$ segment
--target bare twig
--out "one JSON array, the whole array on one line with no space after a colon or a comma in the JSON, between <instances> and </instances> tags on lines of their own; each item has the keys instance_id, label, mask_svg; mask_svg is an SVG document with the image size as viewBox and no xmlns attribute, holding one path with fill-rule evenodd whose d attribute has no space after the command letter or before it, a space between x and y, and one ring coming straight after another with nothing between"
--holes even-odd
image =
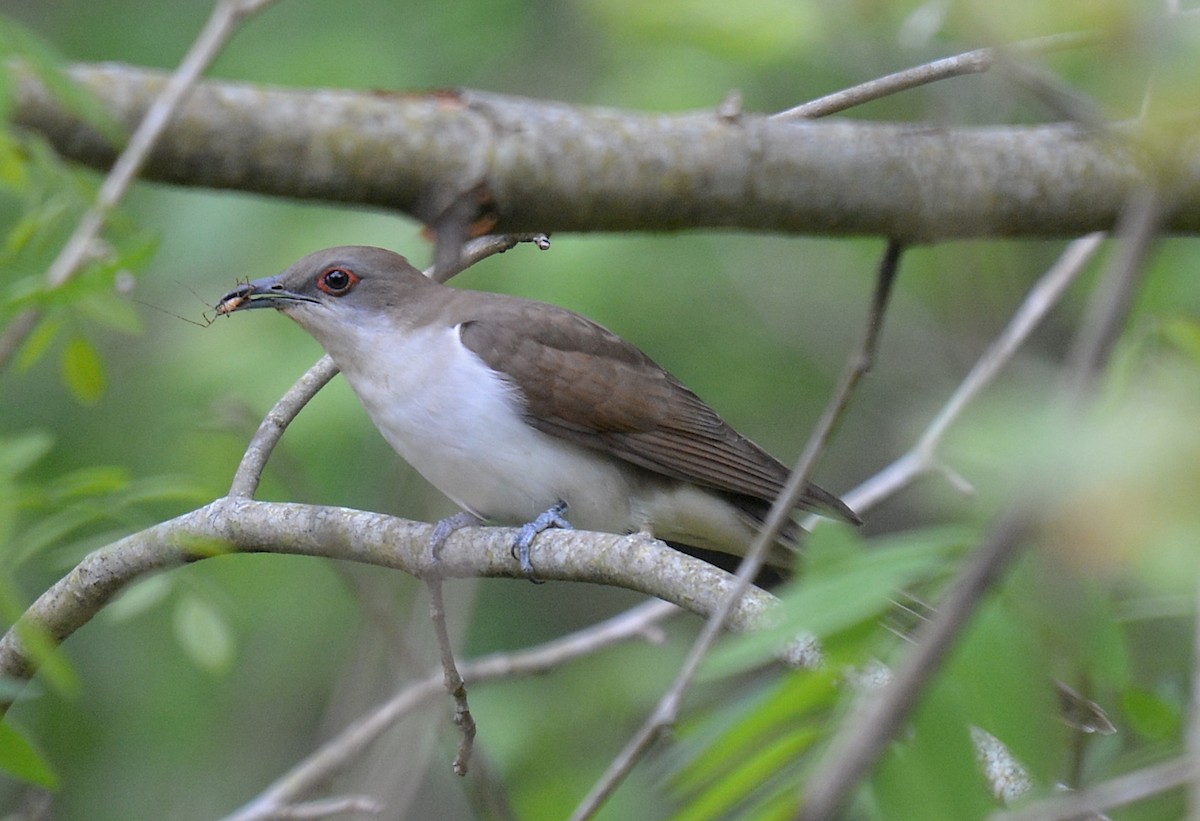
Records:
<instances>
[{"instance_id":1,"label":"bare twig","mask_svg":"<svg viewBox=\"0 0 1200 821\"><path fill-rule=\"evenodd\" d=\"M87 260L112 211L126 193L177 110L197 81L244 21L275 0L218 0L208 21L175 72L150 106L98 191L95 203L80 222L46 273L47 288L57 289L72 279ZM0 370L4 367L24 339L40 319L40 309L28 309L19 315L0 339Z\"/></svg>"},{"instance_id":2,"label":"bare twig","mask_svg":"<svg viewBox=\"0 0 1200 821\"><path fill-rule=\"evenodd\" d=\"M466 210L471 200L464 196L439 222L434 267L424 273L430 278L441 283L486 257L506 251L523 241L535 242L542 251L549 248L549 239L545 234L485 236L464 243L465 221L473 216ZM469 706L465 682L457 667L452 644L447 627L441 577L435 572L424 577L430 598L430 615L436 637L443 669L445 688L455 702L454 722L461 732L460 744L453 763L454 772L461 777L467 774L477 728Z\"/></svg>"},{"instance_id":3,"label":"bare twig","mask_svg":"<svg viewBox=\"0 0 1200 821\"><path fill-rule=\"evenodd\" d=\"M1073 380L1069 390L1072 400L1081 401L1107 361L1122 330L1134 297L1146 271L1146 259L1156 240L1162 214L1162 203L1159 193L1149 188L1142 188L1130 199L1117 227L1117 233L1123 241L1113 258L1094 295L1070 355L1070 363Z\"/></svg>"},{"instance_id":4,"label":"bare twig","mask_svg":"<svg viewBox=\"0 0 1200 821\"><path fill-rule=\"evenodd\" d=\"M273 821L310 821L317 819L340 818L352 814L382 815L386 808L379 802L367 796L350 795L304 802L280 808L268 817Z\"/></svg>"},{"instance_id":5,"label":"bare twig","mask_svg":"<svg viewBox=\"0 0 1200 821\"><path fill-rule=\"evenodd\" d=\"M739 568L736 582L718 608L709 618L684 662L679 673L650 716L571 816L576 821L592 817L664 731L674 724L683 698L732 609L751 586L751 581L762 567L769 549L781 531L810 477L858 382L871 366L902 248L900 242L892 241L888 244L877 278L877 283L862 342L851 359L824 412L794 468L784 489L772 507L761 530Z\"/></svg>"},{"instance_id":6,"label":"bare twig","mask_svg":"<svg viewBox=\"0 0 1200 821\"><path fill-rule=\"evenodd\" d=\"M1090 97L1062 81L1058 76L1040 66L1018 59L1018 55L999 48L996 52L996 70L1040 102L1054 115L1066 121L1074 122L1099 134L1108 135L1111 125L1099 104Z\"/></svg>"},{"instance_id":7,"label":"bare twig","mask_svg":"<svg viewBox=\"0 0 1200 821\"><path fill-rule=\"evenodd\" d=\"M430 595L430 614L438 644L443 670L443 681L445 689L455 701L454 723L459 727L461 738L459 748L453 763L454 772L460 776L466 776L476 732L476 725L469 707L465 683L456 663L446 623L446 614L442 591L442 579L436 573L425 576L424 580Z\"/></svg>"},{"instance_id":8,"label":"bare twig","mask_svg":"<svg viewBox=\"0 0 1200 821\"><path fill-rule=\"evenodd\" d=\"M999 48L982 48L938 60L878 78L825 96L773 115L774 119L813 119L831 115L871 101L942 80L969 74L988 72L1001 56ZM1081 47L1095 42L1098 35L1086 33L1066 33L1047 36L1011 45L1007 49L1015 53L1038 54Z\"/></svg>"},{"instance_id":9,"label":"bare twig","mask_svg":"<svg viewBox=\"0 0 1200 821\"><path fill-rule=\"evenodd\" d=\"M1188 755L1194 762L1200 762L1200 586L1198 586L1196 597L1193 603L1195 610L1193 617L1193 661L1192 688L1187 729L1186 746ZM1188 787L1188 804L1190 821L1200 821L1200 770L1194 772Z\"/></svg>"},{"instance_id":10,"label":"bare twig","mask_svg":"<svg viewBox=\"0 0 1200 821\"><path fill-rule=\"evenodd\" d=\"M230 496L252 498L256 490L267 461L283 433L303 407L339 372L329 355L325 355L319 360L293 385L267 414L249 443L236 472L230 490Z\"/></svg>"},{"instance_id":11,"label":"bare twig","mask_svg":"<svg viewBox=\"0 0 1200 821\"><path fill-rule=\"evenodd\" d=\"M388 700L343 729L340 733L271 785L251 802L227 817L224 821L255 821L276 817L273 813L297 800L336 773L344 769L388 729L414 710L443 691L443 671L432 671L423 679L411 684ZM624 641L640 637L655 642L663 639L656 624L681 611L670 603L654 600L635 607L615 617L538 646L511 653L496 653L461 665L462 678L473 685L493 680L514 678L542 673Z\"/></svg>"},{"instance_id":12,"label":"bare twig","mask_svg":"<svg viewBox=\"0 0 1200 821\"><path fill-rule=\"evenodd\" d=\"M992 821L1073 821L1157 795L1168 790L1181 787L1200 778L1200 759L1188 755L1128 773L1081 791L1041 801L1018 811L999 813L992 816Z\"/></svg>"},{"instance_id":13,"label":"bare twig","mask_svg":"<svg viewBox=\"0 0 1200 821\"><path fill-rule=\"evenodd\" d=\"M463 247L456 264L444 271L435 266L426 272L426 275L438 282L444 282L483 259L496 254L503 253L523 242L532 242L541 250L548 250L550 246L549 236L543 233L525 234L488 235L468 241Z\"/></svg>"},{"instance_id":14,"label":"bare twig","mask_svg":"<svg viewBox=\"0 0 1200 821\"><path fill-rule=\"evenodd\" d=\"M836 817L861 779L870 771L881 752L894 736L988 590L1022 548L1027 534L1038 514L1039 502L1025 494L1004 513L957 579L937 613L918 635L912 650L904 657L894 679L875 699L861 703L844 724L828 752L809 779L800 817L804 821L822 821ZM1115 256L1094 295L1084 323L1077 336L1067 375L1065 400L1074 409L1087 399L1089 389L1108 360L1119 329L1124 326L1158 223L1159 208L1153 194L1133 197L1117 230L1128 247Z\"/></svg>"},{"instance_id":15,"label":"bare twig","mask_svg":"<svg viewBox=\"0 0 1200 821\"><path fill-rule=\"evenodd\" d=\"M860 512L869 509L883 499L892 495L922 474L940 467L937 451L945 434L977 396L998 375L1079 275L1101 247L1106 234L1097 232L1071 242L1059 258L1033 286L1005 328L976 363L911 449L902 456L843 497L848 505Z\"/></svg>"},{"instance_id":16,"label":"bare twig","mask_svg":"<svg viewBox=\"0 0 1200 821\"><path fill-rule=\"evenodd\" d=\"M881 753L894 736L938 669L983 596L999 578L1025 539L1031 523L1031 507L1020 503L1003 515L973 556L932 618L917 631L912 648L903 658L892 679L883 689L862 700L843 724L830 749L808 780L800 816L801 821L825 821L836 818L853 789L870 770Z\"/></svg>"}]
</instances>

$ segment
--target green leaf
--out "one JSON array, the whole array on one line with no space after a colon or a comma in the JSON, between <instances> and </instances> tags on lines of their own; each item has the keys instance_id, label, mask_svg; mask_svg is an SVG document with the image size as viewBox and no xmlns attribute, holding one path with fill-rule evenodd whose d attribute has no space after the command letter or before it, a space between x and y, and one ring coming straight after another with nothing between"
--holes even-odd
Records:
<instances>
[{"instance_id":1,"label":"green leaf","mask_svg":"<svg viewBox=\"0 0 1200 821\"><path fill-rule=\"evenodd\" d=\"M960 547L966 538L961 528L939 529L914 532L876 541L868 548L860 548L835 560L813 562L806 574L792 589L781 594L781 605L774 617L776 626L739 637L719 647L705 667L706 674L724 675L761 662L770 657L781 645L800 633L824 637L878 617L890 608L896 591L944 568L947 553Z\"/></svg>"},{"instance_id":2,"label":"green leaf","mask_svg":"<svg viewBox=\"0 0 1200 821\"><path fill-rule=\"evenodd\" d=\"M221 673L228 669L233 660L234 640L232 632L224 616L209 602L192 593L182 598L175 610L174 624L176 636L185 652L197 666L213 673Z\"/></svg>"},{"instance_id":3,"label":"green leaf","mask_svg":"<svg viewBox=\"0 0 1200 821\"><path fill-rule=\"evenodd\" d=\"M46 683L56 691L66 697L76 697L82 689L77 673L59 650L58 643L41 627L30 623L18 622L14 627L38 670L39 680ZM5 609L11 612L14 598L10 591L4 589Z\"/></svg>"},{"instance_id":4,"label":"green leaf","mask_svg":"<svg viewBox=\"0 0 1200 821\"><path fill-rule=\"evenodd\" d=\"M1031 770L1034 776L1048 783L1063 766L1062 756L1067 729L1061 718L1059 698L1053 684L1051 653L1042 633L1031 629L1031 621L1021 605L1026 605L1024 573L1015 570L1005 595L994 597L985 602L973 619L946 665L945 681L951 686L970 723L990 733L1011 749L1012 754Z\"/></svg>"},{"instance_id":5,"label":"green leaf","mask_svg":"<svg viewBox=\"0 0 1200 821\"><path fill-rule=\"evenodd\" d=\"M1130 688L1122 694L1122 708L1127 721L1137 734L1151 741L1160 741L1173 737L1179 730L1182 723L1182 716L1178 707L1149 691L1137 688Z\"/></svg>"},{"instance_id":6,"label":"green leaf","mask_svg":"<svg viewBox=\"0 0 1200 821\"><path fill-rule=\"evenodd\" d=\"M17 490L13 483L4 477L0 476L0 556L8 555L10 542L17 528L18 514L18 505L16 501Z\"/></svg>"},{"instance_id":7,"label":"green leaf","mask_svg":"<svg viewBox=\"0 0 1200 821\"><path fill-rule=\"evenodd\" d=\"M64 324L61 317L55 313L42 319L38 324L22 346L15 363L19 372L27 372L40 360L56 337Z\"/></svg>"},{"instance_id":8,"label":"green leaf","mask_svg":"<svg viewBox=\"0 0 1200 821\"><path fill-rule=\"evenodd\" d=\"M121 494L121 504L132 506L165 502L190 504L208 502L212 497L212 491L197 483L189 477L166 475L161 475L133 481Z\"/></svg>"},{"instance_id":9,"label":"green leaf","mask_svg":"<svg viewBox=\"0 0 1200 821\"><path fill-rule=\"evenodd\" d=\"M744 801L783 773L795 767L799 758L820 736L819 728L810 726L795 728L750 750L744 758L739 759L729 771L709 782L709 787L677 817L696 821L724 817L735 806Z\"/></svg>"},{"instance_id":10,"label":"green leaf","mask_svg":"<svg viewBox=\"0 0 1200 821\"><path fill-rule=\"evenodd\" d=\"M870 783L870 789L879 807L879 816L893 821L932 821L983 818L994 806L986 788L968 726L969 719L957 698L953 685L942 683L934 686L917 707L904 733L889 746Z\"/></svg>"},{"instance_id":11,"label":"green leaf","mask_svg":"<svg viewBox=\"0 0 1200 821\"><path fill-rule=\"evenodd\" d=\"M170 576L166 574L155 574L142 579L121 593L105 610L106 616L115 621L127 621L151 609L166 598L175 587Z\"/></svg>"},{"instance_id":12,"label":"green leaf","mask_svg":"<svg viewBox=\"0 0 1200 821\"><path fill-rule=\"evenodd\" d=\"M39 238L49 236L74 216L66 197L56 196L45 202L39 203L22 216L9 230L5 238L4 249L12 255L28 251ZM36 279L38 286L43 285L42 280Z\"/></svg>"},{"instance_id":13,"label":"green leaf","mask_svg":"<svg viewBox=\"0 0 1200 821\"><path fill-rule=\"evenodd\" d=\"M14 777L29 783L52 789L58 786L59 780L57 775L40 752L19 732L7 722L0 722L0 768Z\"/></svg>"},{"instance_id":14,"label":"green leaf","mask_svg":"<svg viewBox=\"0 0 1200 821\"><path fill-rule=\"evenodd\" d=\"M766 741L778 735L781 729L811 720L833 704L838 691L840 676L827 669L814 671L796 671L785 676L772 691L749 702L735 701L714 719L722 725L700 748L698 754L685 764L675 778L676 785L684 791L697 790L719 778ZM690 737L689 746L699 746Z\"/></svg>"},{"instance_id":15,"label":"green leaf","mask_svg":"<svg viewBox=\"0 0 1200 821\"><path fill-rule=\"evenodd\" d=\"M64 503L78 499L113 494L124 490L130 486L131 478L128 469L111 466L93 466L76 470L57 478L47 488L47 493L55 503Z\"/></svg>"},{"instance_id":16,"label":"green leaf","mask_svg":"<svg viewBox=\"0 0 1200 821\"><path fill-rule=\"evenodd\" d=\"M1191 318L1179 316L1168 319L1162 324L1161 333L1168 343L1190 358L1195 363L1200 363L1200 324Z\"/></svg>"},{"instance_id":17,"label":"green leaf","mask_svg":"<svg viewBox=\"0 0 1200 821\"><path fill-rule=\"evenodd\" d=\"M106 386L104 366L99 353L91 342L83 337L75 337L65 347L62 359L62 374L65 383L73 395L81 402L88 404L95 403L102 396Z\"/></svg>"},{"instance_id":18,"label":"green leaf","mask_svg":"<svg viewBox=\"0 0 1200 821\"><path fill-rule=\"evenodd\" d=\"M20 533L20 538L15 550L5 557L7 571L19 566L37 554L51 547L62 545L70 541L73 534L101 519L106 515L106 509L97 503L74 505L43 516Z\"/></svg>"},{"instance_id":19,"label":"green leaf","mask_svg":"<svg viewBox=\"0 0 1200 821\"><path fill-rule=\"evenodd\" d=\"M0 132L0 188L15 192L20 192L26 189L29 184L28 159L19 142L6 133ZM0 110L3 110L3 93L7 88L7 78L0 71Z\"/></svg>"},{"instance_id":20,"label":"green leaf","mask_svg":"<svg viewBox=\"0 0 1200 821\"><path fill-rule=\"evenodd\" d=\"M53 448L54 438L46 431L30 431L19 435L0 438L0 476L16 476L41 460Z\"/></svg>"}]
</instances>

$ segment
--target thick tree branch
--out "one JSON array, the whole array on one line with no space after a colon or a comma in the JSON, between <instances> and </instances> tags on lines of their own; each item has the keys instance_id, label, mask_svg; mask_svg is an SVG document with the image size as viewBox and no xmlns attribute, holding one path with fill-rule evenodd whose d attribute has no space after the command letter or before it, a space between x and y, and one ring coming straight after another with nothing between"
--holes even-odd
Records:
<instances>
[{"instance_id":1,"label":"thick tree branch","mask_svg":"<svg viewBox=\"0 0 1200 821\"><path fill-rule=\"evenodd\" d=\"M38 629L59 643L84 624L133 581L150 572L233 552L272 552L342 559L393 568L421 577L431 571L428 543L432 525L352 509L223 498L192 512L144 530L89 554L67 575L39 597L0 641L0 676L24 681L35 674L38 662L21 636L29 629ZM620 586L669 601L706 617L712 613L735 581L731 575L646 537L555 530L542 534L532 547L541 579L583 581ZM489 527L461 529L448 538L439 554L438 572L445 577L523 577L510 552L515 530ZM775 598L753 588L741 600L727 624L734 630L752 629Z\"/></svg>"},{"instance_id":2,"label":"thick tree branch","mask_svg":"<svg viewBox=\"0 0 1200 821\"><path fill-rule=\"evenodd\" d=\"M149 180L400 210L430 223L463 192L476 192L480 216L494 217L500 232L659 230L718 227L805 233L885 235L908 241L973 236L1057 236L1110 228L1131 192L1146 182L1134 156L1111 141L1067 125L964 129L842 121L788 122L751 114L722 118L714 112L648 115L467 91L421 94L286 89L209 81L198 85L144 167ZM109 142L64 108L32 77L24 76L14 99L14 120L43 134L64 156L105 169L117 153ZM135 123L166 80L162 73L130 67L83 65L71 71L120 122ZM1200 231L1200 152L1192 138L1168 175L1174 187L1163 225L1170 231Z\"/></svg>"}]
</instances>

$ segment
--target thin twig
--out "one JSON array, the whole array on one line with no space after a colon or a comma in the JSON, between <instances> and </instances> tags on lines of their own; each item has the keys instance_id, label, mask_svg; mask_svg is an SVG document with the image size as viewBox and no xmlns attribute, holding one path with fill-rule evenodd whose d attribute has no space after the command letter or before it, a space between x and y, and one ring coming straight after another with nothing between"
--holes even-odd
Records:
<instances>
[{"instance_id":1,"label":"thin twig","mask_svg":"<svg viewBox=\"0 0 1200 821\"><path fill-rule=\"evenodd\" d=\"M1124 774L1081 791L1044 800L1018 811L998 813L992 816L992 821L1073 821L1132 803L1196 781L1200 776L1200 759L1189 755Z\"/></svg>"},{"instance_id":2,"label":"thin twig","mask_svg":"<svg viewBox=\"0 0 1200 821\"><path fill-rule=\"evenodd\" d=\"M89 256L112 211L125 195L180 105L199 79L244 21L275 0L218 0L209 19L177 69L151 105L99 189L95 203L83 217L46 273L47 288L58 289L75 277ZM40 309L32 308L20 313L0 339L0 369L4 368L12 355L41 317Z\"/></svg>"},{"instance_id":3,"label":"thin twig","mask_svg":"<svg viewBox=\"0 0 1200 821\"><path fill-rule=\"evenodd\" d=\"M443 692L443 671L437 670L408 686L372 711L359 718L277 780L252 801L224 819L228 821L256 821L274 817L277 812L344 769L386 731L425 702ZM663 639L657 628L658 623L680 612L674 605L653 599L607 620L538 646L510 653L495 653L461 665L460 670L465 681L473 685L492 680L514 678L542 673L624 641L640 637L657 642Z\"/></svg>"},{"instance_id":4,"label":"thin twig","mask_svg":"<svg viewBox=\"0 0 1200 821\"><path fill-rule=\"evenodd\" d=\"M266 464L274 448L288 426L304 406L339 372L329 355L325 355L312 366L284 395L266 415L249 443L233 479L229 495L236 497L252 498L256 491Z\"/></svg>"},{"instance_id":5,"label":"thin twig","mask_svg":"<svg viewBox=\"0 0 1200 821\"><path fill-rule=\"evenodd\" d=\"M1100 249L1107 234L1099 231L1071 242L1052 266L1035 283L1005 328L984 353L909 451L842 497L851 508L860 512L867 510L907 485L917 477L940 466L937 451L946 433L975 399L1008 364L1016 353Z\"/></svg>"},{"instance_id":6,"label":"thin twig","mask_svg":"<svg viewBox=\"0 0 1200 821\"><path fill-rule=\"evenodd\" d=\"M703 661L733 608L744 594L763 565L769 548L778 536L805 487L858 382L871 366L902 249L901 243L890 240L879 269L877 283L862 342L851 359L824 412L794 468L784 489L770 510L762 529L739 567L736 582L699 635L674 682L661 699L653 712L570 817L576 821L591 818L665 730L674 724L682 701Z\"/></svg>"},{"instance_id":7,"label":"thin twig","mask_svg":"<svg viewBox=\"0 0 1200 821\"><path fill-rule=\"evenodd\" d=\"M465 220L471 216L468 209L471 198L467 197L459 200L457 205L439 222L434 265L425 275L436 281L444 282L484 258L507 251L522 241L535 242L542 251L549 248L549 238L543 234L483 236L467 242L462 241L465 231ZM436 637L444 675L444 686L455 702L454 722L461 732L460 744L453 763L454 772L461 777L467 774L477 728L469 704L465 682L457 666L447 626L441 578L433 574L424 577L430 598L430 616Z\"/></svg>"},{"instance_id":8,"label":"thin twig","mask_svg":"<svg viewBox=\"0 0 1200 821\"><path fill-rule=\"evenodd\" d=\"M1073 379L1070 389L1072 401L1081 401L1108 360L1122 330L1134 298L1146 272L1145 262L1155 241L1163 212L1161 197L1151 188L1145 187L1134 194L1124 211L1116 230L1123 241L1098 286L1070 355L1069 362Z\"/></svg>"},{"instance_id":9,"label":"thin twig","mask_svg":"<svg viewBox=\"0 0 1200 821\"><path fill-rule=\"evenodd\" d=\"M962 53L881 77L825 96L773 115L773 119L813 119L831 115L868 102L928 84L963 75L986 72L994 66L1000 56L1000 49L988 47ZM1086 33L1067 33L1052 35L1018 43L1008 47L1012 52L1038 54L1081 47L1095 42L1098 35Z\"/></svg>"},{"instance_id":10,"label":"thin twig","mask_svg":"<svg viewBox=\"0 0 1200 821\"><path fill-rule=\"evenodd\" d=\"M1019 553L1038 514L1039 500L1024 495L1004 513L965 567L931 621L927 622L889 685L873 699L858 705L809 779L799 818L803 821L823 821L837 817L861 779L865 777L903 722L991 586L1000 578L1003 570ZM1155 197L1142 194L1131 199L1117 231L1128 246L1113 258L1094 295L1084 322L1078 333L1068 367L1065 397L1068 409L1076 409L1087 399L1089 390L1110 357L1117 334L1125 324L1161 211Z\"/></svg>"},{"instance_id":11,"label":"thin twig","mask_svg":"<svg viewBox=\"0 0 1200 821\"><path fill-rule=\"evenodd\" d=\"M548 250L550 246L549 235L542 233L518 234L488 235L470 240L464 244L456 264L445 271L438 269L437 264L425 274L441 284L487 257L504 252L523 242L532 242L541 250Z\"/></svg>"},{"instance_id":12,"label":"thin twig","mask_svg":"<svg viewBox=\"0 0 1200 821\"><path fill-rule=\"evenodd\" d=\"M1192 689L1187 730L1186 747L1189 756L1193 761L1200 762L1200 586L1198 584L1194 603L1195 611L1193 615L1193 672L1191 685ZM1200 821L1200 772L1196 772L1188 785L1188 798L1189 818L1193 821Z\"/></svg>"},{"instance_id":13,"label":"thin twig","mask_svg":"<svg viewBox=\"0 0 1200 821\"><path fill-rule=\"evenodd\" d=\"M447 627L441 577L431 574L423 578L430 595L430 617L434 627L443 669L443 681L445 689L455 701L454 723L459 727L461 734L460 744L452 766L456 775L463 776L467 774L476 732L476 725L469 707L465 683L454 658L452 645Z\"/></svg>"},{"instance_id":14,"label":"thin twig","mask_svg":"<svg viewBox=\"0 0 1200 821\"><path fill-rule=\"evenodd\" d=\"M304 802L281 808L270 816L271 821L311 821L315 819L325 819L345 817L351 814L359 814L382 815L386 808L379 802L367 796L350 795Z\"/></svg>"},{"instance_id":15,"label":"thin twig","mask_svg":"<svg viewBox=\"0 0 1200 821\"><path fill-rule=\"evenodd\" d=\"M903 658L892 679L883 689L860 701L843 725L843 730L835 737L830 749L808 780L799 819L803 821L825 821L839 817L840 810L861 779L870 771L878 757L897 732L935 674L983 596L999 578L1024 541L1031 524L1031 505L1021 503L1009 509L999 520L984 543L979 547L932 618L917 631L911 649Z\"/></svg>"}]
</instances>

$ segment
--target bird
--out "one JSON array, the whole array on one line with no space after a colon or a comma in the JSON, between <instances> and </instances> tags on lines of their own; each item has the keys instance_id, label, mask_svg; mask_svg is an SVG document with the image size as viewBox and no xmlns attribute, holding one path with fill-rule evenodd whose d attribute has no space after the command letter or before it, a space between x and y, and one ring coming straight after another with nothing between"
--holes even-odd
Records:
<instances>
[{"instance_id":1,"label":"bird","mask_svg":"<svg viewBox=\"0 0 1200 821\"><path fill-rule=\"evenodd\" d=\"M484 523L523 525L512 550L525 577L536 580L529 547L540 532L552 526L623 534L644 533L689 551L743 557L788 478L790 469L721 419L718 413L641 350L589 318L560 306L507 295L449 287L427 277L398 253L378 247L349 245L324 249L305 256L278 275L246 282L227 293L215 306L218 315L259 308L276 308L314 337L338 367L383 438L411 466L461 509L437 524L432 541L437 545L459 526ZM860 517L834 494L809 483L796 507L857 525ZM792 521L769 552L768 562L787 571L793 563L800 530Z\"/></svg>"}]
</instances>

